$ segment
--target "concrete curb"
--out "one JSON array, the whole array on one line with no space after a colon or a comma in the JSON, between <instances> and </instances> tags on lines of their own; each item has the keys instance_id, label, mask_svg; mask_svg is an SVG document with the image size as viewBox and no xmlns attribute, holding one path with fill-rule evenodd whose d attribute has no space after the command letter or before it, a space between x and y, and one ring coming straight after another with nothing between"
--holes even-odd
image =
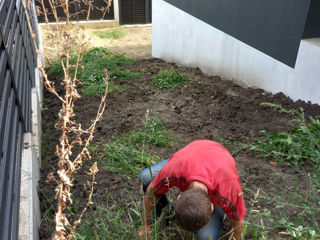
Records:
<instances>
[{"instance_id":1,"label":"concrete curb","mask_svg":"<svg viewBox=\"0 0 320 240\"><path fill-rule=\"evenodd\" d=\"M39 178L39 168L38 161L35 161L36 158L33 146L32 134L29 133L24 134L22 157L21 170L21 179L20 200L19 223L19 240L35 240L39 239L39 231L38 231L40 220L40 215L39 200L37 191L37 187Z\"/></svg>"},{"instance_id":2,"label":"concrete curb","mask_svg":"<svg viewBox=\"0 0 320 240\"><path fill-rule=\"evenodd\" d=\"M73 27L80 26L86 28L98 29L109 28L119 27L119 22L114 20L106 20L102 21L96 20L98 21L84 21L74 22L70 22L70 24L68 27L70 29L75 28ZM39 24L42 30L43 29L48 30L49 28L49 27L54 29L59 27L67 27L63 21L60 23L48 23L50 24L43 23Z\"/></svg>"},{"instance_id":3,"label":"concrete curb","mask_svg":"<svg viewBox=\"0 0 320 240\"><path fill-rule=\"evenodd\" d=\"M38 195L38 184L40 177L41 155L41 134L42 136L40 103L38 95L39 90L36 88L32 88L31 92L32 112L32 133L24 133L21 168L21 180L20 199L19 222L19 240L37 240L39 239L40 211L40 205Z\"/></svg>"},{"instance_id":4,"label":"concrete curb","mask_svg":"<svg viewBox=\"0 0 320 240\"><path fill-rule=\"evenodd\" d=\"M38 184L40 177L41 155L42 122L41 114L43 94L43 80L37 66L35 69L35 83L36 87L31 89L32 132L24 134L22 155L21 170L20 206L19 215L19 240L39 240L39 229L41 217L40 210L40 204L38 194ZM40 66L42 63L42 56L41 51L38 60Z\"/></svg>"}]
</instances>

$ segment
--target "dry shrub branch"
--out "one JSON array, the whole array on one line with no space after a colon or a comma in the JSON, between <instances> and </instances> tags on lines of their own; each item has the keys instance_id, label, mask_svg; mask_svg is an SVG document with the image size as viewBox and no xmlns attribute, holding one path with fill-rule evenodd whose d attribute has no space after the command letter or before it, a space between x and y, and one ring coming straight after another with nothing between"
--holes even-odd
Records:
<instances>
[{"instance_id":1,"label":"dry shrub branch","mask_svg":"<svg viewBox=\"0 0 320 240\"><path fill-rule=\"evenodd\" d=\"M59 120L55 127L61 133L59 143L56 147L56 155L59 157L57 173L60 179L54 179L57 184L56 190L57 207L55 215L55 231L52 237L53 240L73 239L75 232L92 200L95 182L95 177L98 171L98 167L96 162L91 166L90 170L86 173L91 179L91 188L87 203L76 220L70 222L67 216L66 212L68 204L72 204L72 188L75 174L85 159L92 159L88 149L89 143L93 140L97 122L101 120L103 113L105 109L108 89L108 73L106 69L104 71L106 78L106 83L105 92L101 99L96 116L92 121L88 128L83 129L81 124L74 120L76 115L74 111L76 101L81 97L77 89L77 85L82 83L77 78L78 69L84 67L80 64L87 42L81 43L77 43L77 60L75 64L70 63L71 50L74 49L74 43L71 35L69 26L70 22L69 4L74 1L62 0L48 0L53 14L58 24L59 20L57 13L57 8L62 7L65 14L67 16L65 24L68 27L60 28L64 37L64 51L59 55L64 74L64 78L61 83L64 89L63 95L58 92L54 82L49 80L44 66L38 67L44 79L44 85L48 91L55 95L61 101L62 105L58 115ZM44 13L46 21L48 21L47 11L43 0L39 0L42 7L42 13ZM77 1L92 4L92 1ZM107 8L111 6L111 0L108 1ZM51 179L54 174L50 174Z\"/></svg>"},{"instance_id":2,"label":"dry shrub branch","mask_svg":"<svg viewBox=\"0 0 320 240\"><path fill-rule=\"evenodd\" d=\"M92 177L91 189L87 203L85 207L77 220L72 223L68 220L65 213L68 203L72 203L72 196L71 189L73 185L73 176L82 164L85 158L91 159L91 157L88 146L93 139L93 135L98 121L101 120L105 108L108 89L108 75L107 70L105 70L106 78L106 84L105 93L102 98L95 118L87 129L83 129L81 124L73 120L75 116L74 107L75 107L75 103L80 97L76 87L78 81L76 77L78 68L81 67L79 63L81 56L81 52L78 53L78 60L75 65L71 65L69 61L69 52L61 55L61 62L64 72L64 79L62 83L64 87L64 96L60 95L55 88L54 83L49 80L45 72L44 67L40 67L40 71L44 77L44 85L51 93L55 94L62 103L62 107L59 113L59 121L54 127L61 132L61 136L59 140L59 145L56 146L56 154L59 159L57 172L60 178L56 190L57 207L55 219L56 225L55 232L52 239L71 239L74 237L75 231L88 207L92 202L92 198L95 181L95 176L98 171L97 163L95 162L88 173L86 174ZM75 156L73 154L73 150L75 146L79 146L81 149L79 153ZM70 70L74 68L75 70L74 76L71 77ZM67 34L67 39L69 39Z\"/></svg>"},{"instance_id":3,"label":"dry shrub branch","mask_svg":"<svg viewBox=\"0 0 320 240\"><path fill-rule=\"evenodd\" d=\"M112 4L112 0L103 0L106 6L97 6L94 4L94 0L46 0L46 2L43 0L37 0L40 4L40 6L37 6L37 15L39 16L43 14L47 25L49 22L48 15L52 15L57 23L64 21L69 23L71 18L76 18L76 16L85 13L86 15L86 20L90 20L90 16L93 10L99 10L102 14L101 20L103 20L106 14L110 12L110 8ZM62 8L65 15L65 19L59 18L58 13L58 8ZM77 10L76 12L72 13L69 10L72 5L72 7L76 6Z\"/></svg>"},{"instance_id":4,"label":"dry shrub branch","mask_svg":"<svg viewBox=\"0 0 320 240\"><path fill-rule=\"evenodd\" d=\"M101 120L105 108L108 88L108 74L105 69L106 79L106 86L105 93L102 98L95 118L87 129L82 129L81 124L73 120L75 116L74 109L75 103L80 97L76 88L76 74L71 78L69 70L74 67L79 68L79 60L76 66L70 65L68 55L63 55L61 63L63 65L65 77L62 83L64 86L64 96L60 96L57 92L54 86L54 83L49 80L43 67L39 68L44 77L44 83L47 89L61 100L62 104L59 114L59 121L54 127L61 132L59 143L56 147L56 154L59 159L57 172L59 176L58 185L56 188L57 207L55 219L56 225L55 232L52 239L71 239L74 237L75 231L88 207L92 202L92 198L95 181L95 176L98 171L97 163L95 162L86 174L92 177L91 188L87 204L80 214L79 218L72 223L68 220L65 213L68 203L72 203L72 196L71 189L73 185L73 176L82 164L85 158L91 159L91 157L88 146L93 139L93 135L98 121ZM78 145L81 149L77 155L73 157L73 148ZM66 63L62 60L66 58Z\"/></svg>"}]
</instances>

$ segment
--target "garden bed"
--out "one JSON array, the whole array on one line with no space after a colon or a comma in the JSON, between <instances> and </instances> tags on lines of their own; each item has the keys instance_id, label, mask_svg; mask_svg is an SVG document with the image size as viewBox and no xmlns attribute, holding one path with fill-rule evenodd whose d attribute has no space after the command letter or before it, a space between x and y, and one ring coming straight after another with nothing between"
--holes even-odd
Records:
<instances>
[{"instance_id":1,"label":"garden bed","mask_svg":"<svg viewBox=\"0 0 320 240\"><path fill-rule=\"evenodd\" d=\"M293 116L260 103L269 103L281 105L285 109L296 109L303 108L306 116L320 116L320 106L300 101L294 102L281 93L273 95L262 90L244 87L234 82L215 76L207 76L198 69L180 66L157 59L152 58L136 60L132 63L122 63L123 68L139 74L127 79L122 77L112 80L118 86L108 95L107 107L102 120L98 125L91 148L94 160L98 161L99 171L92 205L78 230L78 239L135 239L140 225L140 216L142 195L136 175L144 166L169 157L176 151L195 139L209 139L223 143L235 157L242 184L247 212L246 220L248 225L246 239L308 239L313 233L320 221L319 210L319 177L308 164L296 168L295 163L280 162L272 158L266 160L249 152L245 145L262 138L261 131L272 132L288 131ZM55 181L47 181L47 175L56 170L55 146L58 142L59 135L54 128L60 106L56 97L45 91L43 117L43 162L41 171L40 194L42 217L40 232L41 239L49 239L53 229ZM86 201L90 190L84 173L91 165L86 160L74 182L74 202L68 209L70 217L76 216ZM76 105L76 119L86 127L95 116L101 97L83 93ZM172 88L160 87L154 84L153 77L166 70L175 70L190 80ZM161 227L159 231L159 239L184 239L180 236L192 239L192 235L179 232L172 222L168 228ZM115 156L107 155L113 150L119 155L127 161L121 165ZM59 75L52 74L51 80L60 81ZM293 238L294 234L301 234L299 238ZM155 134L155 139L148 139ZM144 150L141 157L140 149Z\"/></svg>"}]
</instances>

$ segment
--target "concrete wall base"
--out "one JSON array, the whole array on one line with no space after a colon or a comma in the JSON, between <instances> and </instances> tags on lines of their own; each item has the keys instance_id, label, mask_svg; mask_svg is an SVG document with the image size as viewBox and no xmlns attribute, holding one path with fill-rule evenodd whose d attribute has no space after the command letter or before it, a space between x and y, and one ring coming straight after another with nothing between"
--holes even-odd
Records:
<instances>
[{"instance_id":1,"label":"concrete wall base","mask_svg":"<svg viewBox=\"0 0 320 240\"><path fill-rule=\"evenodd\" d=\"M40 102L38 96L38 91L35 87L34 89L33 87L31 97L32 95L32 137L33 135L32 142L33 148L35 152L35 157L39 167L41 166L41 144L42 132L41 123L42 121L40 107Z\"/></svg>"},{"instance_id":2,"label":"concrete wall base","mask_svg":"<svg viewBox=\"0 0 320 240\"><path fill-rule=\"evenodd\" d=\"M35 69L36 87L31 89L31 109L32 113L31 117L32 121L32 132L24 134L21 168L20 208L19 215L19 240L38 240L39 238L40 215L40 204L38 196L38 184L40 177L41 155L42 122L41 115L43 92L43 83L42 78L37 68ZM42 54L41 53L38 59L40 66Z\"/></svg>"},{"instance_id":3,"label":"concrete wall base","mask_svg":"<svg viewBox=\"0 0 320 240\"><path fill-rule=\"evenodd\" d=\"M33 87L31 91L32 113L32 133L28 133L24 134L21 168L21 178L20 201L19 224L19 240L39 240L40 211L40 205L38 195L38 184L40 177L41 155L41 138L42 132L41 123L40 98L38 97L39 89Z\"/></svg>"},{"instance_id":4,"label":"concrete wall base","mask_svg":"<svg viewBox=\"0 0 320 240\"><path fill-rule=\"evenodd\" d=\"M76 26L80 26L80 27L96 29L111 28L118 27L119 25L119 21L113 20L104 20L102 21L98 20L100 21L87 21L71 22L71 24L69 26L71 29ZM54 29L59 27L63 25L66 27L64 22L60 22L62 23L48 23L50 24L43 23L39 24L42 30L43 29L49 30L47 29L51 28L49 29Z\"/></svg>"},{"instance_id":5,"label":"concrete wall base","mask_svg":"<svg viewBox=\"0 0 320 240\"><path fill-rule=\"evenodd\" d=\"M236 81L241 82L248 86L261 88L269 92L274 93L282 92L294 100L302 100L320 104L320 38L314 39L302 40L299 51L295 68L291 68L284 64L247 45L181 10L162 0L153 0L152 56L166 60L193 67L198 67L205 73L211 75L218 75L224 78Z\"/></svg>"},{"instance_id":6,"label":"concrete wall base","mask_svg":"<svg viewBox=\"0 0 320 240\"><path fill-rule=\"evenodd\" d=\"M40 215L39 200L37 190L38 183L39 177L39 168L38 161L35 161L36 158L33 146L32 134L27 132L24 136L21 169L21 180L20 201L19 224L19 240L39 240L39 231Z\"/></svg>"}]
</instances>

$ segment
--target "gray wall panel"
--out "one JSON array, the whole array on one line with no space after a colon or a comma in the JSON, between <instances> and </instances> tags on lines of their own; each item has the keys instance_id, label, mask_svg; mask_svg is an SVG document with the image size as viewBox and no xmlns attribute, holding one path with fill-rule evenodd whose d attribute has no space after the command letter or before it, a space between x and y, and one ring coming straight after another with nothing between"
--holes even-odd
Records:
<instances>
[{"instance_id":1,"label":"gray wall panel","mask_svg":"<svg viewBox=\"0 0 320 240\"><path fill-rule=\"evenodd\" d=\"M192 0L164 0L197 18L226 33L249 45L274 58L294 68L300 43L304 30L311 0L200 0L196 1Z\"/></svg>"},{"instance_id":2,"label":"gray wall panel","mask_svg":"<svg viewBox=\"0 0 320 240\"><path fill-rule=\"evenodd\" d=\"M304 31L303 38L316 38L320 37L320 1L318 0L312 0L307 20L306 26Z\"/></svg>"}]
</instances>

